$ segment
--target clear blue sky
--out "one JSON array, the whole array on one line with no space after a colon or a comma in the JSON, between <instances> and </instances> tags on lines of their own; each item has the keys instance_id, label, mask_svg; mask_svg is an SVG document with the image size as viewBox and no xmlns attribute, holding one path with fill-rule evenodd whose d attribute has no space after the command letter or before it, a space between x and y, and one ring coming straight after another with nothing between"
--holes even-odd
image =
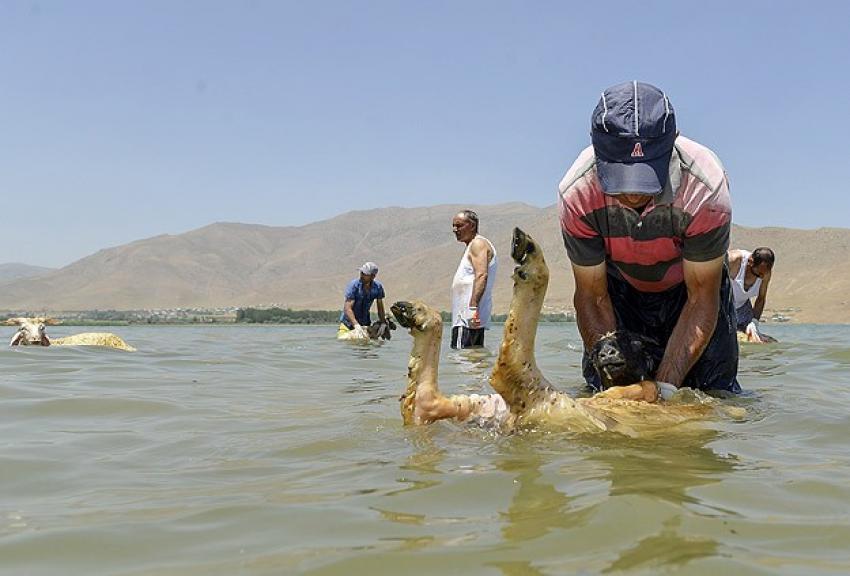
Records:
<instances>
[{"instance_id":1,"label":"clear blue sky","mask_svg":"<svg viewBox=\"0 0 850 576\"><path fill-rule=\"evenodd\" d=\"M670 95L682 133L716 150L730 175L735 222L744 226L850 227L850 191L845 176L850 160L850 33L850 2L615 2L196 1L0 1L0 192L5 206L0 261L60 267L100 249L164 233L177 234L217 221L297 226L355 209L447 203L496 203L519 200L539 207L554 204L556 184L589 138L589 117L600 93L606 86L633 79L654 83Z\"/></svg>"}]
</instances>

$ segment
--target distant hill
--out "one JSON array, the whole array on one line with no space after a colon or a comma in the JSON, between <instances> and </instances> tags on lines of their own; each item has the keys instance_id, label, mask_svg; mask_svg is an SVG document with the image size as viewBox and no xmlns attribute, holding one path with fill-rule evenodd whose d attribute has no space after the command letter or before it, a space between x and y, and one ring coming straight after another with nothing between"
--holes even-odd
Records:
<instances>
[{"instance_id":1,"label":"distant hill","mask_svg":"<svg viewBox=\"0 0 850 576\"><path fill-rule=\"evenodd\" d=\"M5 263L0 265L0 284L11 281L26 278L31 278L41 276L53 271L54 269L50 268L35 266L19 263Z\"/></svg>"},{"instance_id":2,"label":"distant hill","mask_svg":"<svg viewBox=\"0 0 850 576\"><path fill-rule=\"evenodd\" d=\"M389 301L420 298L444 310L450 307L449 286L463 249L450 230L452 214L468 206L442 205L416 208L389 208L350 212L331 219L297 227L275 227L221 222L179 235L163 235L104 250L42 276L7 282L0 291L0 309L39 310L129 309L275 305L300 309L339 309L345 284L357 275L357 268L368 259L378 263ZM748 228L733 226L733 247L746 248L767 245L777 251L777 262L765 316L778 312L798 322L850 322L850 276L843 265L850 248L850 229L797 230L781 228ZM493 241L500 256L495 295L496 312L504 312L510 300L512 263L509 257L511 230L518 225L541 242L552 272L546 310L572 309L573 282L560 235L556 207L538 208L519 203L488 206L472 206L481 216L481 232Z\"/></svg>"}]
</instances>

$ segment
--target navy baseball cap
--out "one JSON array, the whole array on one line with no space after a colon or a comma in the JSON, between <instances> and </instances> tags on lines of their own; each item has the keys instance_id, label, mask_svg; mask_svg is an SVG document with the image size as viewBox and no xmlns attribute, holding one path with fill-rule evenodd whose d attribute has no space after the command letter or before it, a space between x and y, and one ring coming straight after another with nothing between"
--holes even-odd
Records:
<instances>
[{"instance_id":1,"label":"navy baseball cap","mask_svg":"<svg viewBox=\"0 0 850 576\"><path fill-rule=\"evenodd\" d=\"M664 92L650 84L634 81L616 85L605 90L593 113L591 135L597 163L597 171L604 193L613 195L625 193L648 194L657 194L663 191L669 176L669 165L677 132L674 110Z\"/></svg>"}]
</instances>

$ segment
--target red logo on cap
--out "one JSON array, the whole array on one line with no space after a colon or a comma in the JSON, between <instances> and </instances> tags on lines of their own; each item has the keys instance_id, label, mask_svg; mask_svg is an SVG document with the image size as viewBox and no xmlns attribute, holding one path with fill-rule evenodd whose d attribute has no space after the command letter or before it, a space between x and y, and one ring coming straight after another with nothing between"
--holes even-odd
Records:
<instances>
[{"instance_id":1,"label":"red logo on cap","mask_svg":"<svg viewBox=\"0 0 850 576\"><path fill-rule=\"evenodd\" d=\"M636 142L638 143L635 143L634 148L631 154L631 157L644 157L644 152L643 154L642 146L640 142Z\"/></svg>"}]
</instances>

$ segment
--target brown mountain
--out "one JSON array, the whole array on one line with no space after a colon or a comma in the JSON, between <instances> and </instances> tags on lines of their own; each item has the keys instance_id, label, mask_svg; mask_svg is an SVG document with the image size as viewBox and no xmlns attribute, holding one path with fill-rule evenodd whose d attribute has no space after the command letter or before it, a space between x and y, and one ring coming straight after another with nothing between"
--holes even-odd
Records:
<instances>
[{"instance_id":1,"label":"brown mountain","mask_svg":"<svg viewBox=\"0 0 850 576\"><path fill-rule=\"evenodd\" d=\"M55 269L18 263L5 263L0 265L0 283L26 278L31 278L46 274Z\"/></svg>"},{"instance_id":2,"label":"brown mountain","mask_svg":"<svg viewBox=\"0 0 850 576\"><path fill-rule=\"evenodd\" d=\"M277 305L299 309L333 309L341 306L344 285L357 275L357 269L366 259L378 262L388 300L420 298L443 309L449 308L449 284L464 247L451 235L451 216L465 206L445 205L419 208L390 208L350 212L335 218L298 227L275 227L221 222L179 235L164 235L106 249L43 276L9 282L0 286L0 309L35 310L131 309ZM801 322L850 322L850 308L846 303L850 277L840 265L850 246L850 229L797 230L780 228L733 228L733 246L749 249L766 244L777 252L777 261L765 316L777 312ZM517 225L542 242L552 273L546 305L549 310L571 309L573 285L558 226L556 207L538 208L519 203L474 207L482 218L481 232L493 241L501 258L495 297L497 311L504 311L510 299L512 263L508 255L511 230Z\"/></svg>"}]
</instances>

